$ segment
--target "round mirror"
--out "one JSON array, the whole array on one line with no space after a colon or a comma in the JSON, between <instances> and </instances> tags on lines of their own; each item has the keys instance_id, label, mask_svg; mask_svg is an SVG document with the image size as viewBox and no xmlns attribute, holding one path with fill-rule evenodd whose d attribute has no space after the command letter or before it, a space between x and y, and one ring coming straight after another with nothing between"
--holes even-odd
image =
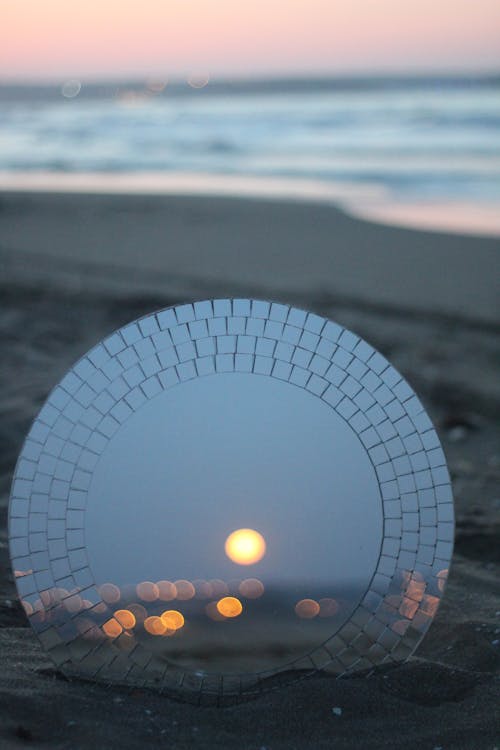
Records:
<instances>
[{"instance_id":1,"label":"round mirror","mask_svg":"<svg viewBox=\"0 0 500 750\"><path fill-rule=\"evenodd\" d=\"M235 299L186 304L150 315L115 332L78 362L50 395L28 435L16 468L9 513L11 553L19 594L33 628L58 665L67 673L118 683L151 686L198 701L231 701L326 667L339 675L406 658L415 648L435 615L452 555L453 507L448 473L439 440L418 398L396 370L366 342L333 322L281 304Z\"/></svg>"}]
</instances>

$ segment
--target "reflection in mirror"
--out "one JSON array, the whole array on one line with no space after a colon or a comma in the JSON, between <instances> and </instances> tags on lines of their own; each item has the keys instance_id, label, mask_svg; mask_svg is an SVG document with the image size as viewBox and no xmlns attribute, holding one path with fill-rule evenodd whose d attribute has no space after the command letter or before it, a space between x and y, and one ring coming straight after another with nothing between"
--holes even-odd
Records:
<instances>
[{"instance_id":1,"label":"reflection in mirror","mask_svg":"<svg viewBox=\"0 0 500 750\"><path fill-rule=\"evenodd\" d=\"M10 546L16 583L25 612L44 647L64 672L102 680L152 686L196 701L210 697L219 702L265 689L266 682L327 666L335 674L369 670L375 665L408 658L434 618L446 582L453 541L453 506L448 473L438 438L417 397L393 367L368 344L336 324L292 307L252 300L214 300L160 311L117 331L76 364L51 395L28 435L14 478L9 514Z\"/></svg>"}]
</instances>

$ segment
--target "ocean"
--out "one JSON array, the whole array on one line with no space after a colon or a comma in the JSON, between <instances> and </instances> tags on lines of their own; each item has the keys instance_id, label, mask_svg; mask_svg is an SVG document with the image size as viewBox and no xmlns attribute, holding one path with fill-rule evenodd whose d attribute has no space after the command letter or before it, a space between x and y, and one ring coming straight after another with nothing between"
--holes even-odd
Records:
<instances>
[{"instance_id":1,"label":"ocean","mask_svg":"<svg viewBox=\"0 0 500 750\"><path fill-rule=\"evenodd\" d=\"M0 171L3 183L20 174L66 175L71 174L113 175L194 176L221 178L254 179L256 186L270 180L291 186L324 185L349 203L402 206L444 204L470 207L470 211L500 206L500 76L478 77L368 78L230 82L212 82L200 89L183 84L135 83L47 86L0 85Z\"/></svg>"}]
</instances>

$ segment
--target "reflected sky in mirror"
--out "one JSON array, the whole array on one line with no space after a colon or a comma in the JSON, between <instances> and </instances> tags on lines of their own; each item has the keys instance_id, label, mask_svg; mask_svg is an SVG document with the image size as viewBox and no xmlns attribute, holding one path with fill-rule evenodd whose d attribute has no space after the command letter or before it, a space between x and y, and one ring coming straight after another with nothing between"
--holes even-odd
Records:
<instances>
[{"instance_id":1,"label":"reflected sky in mirror","mask_svg":"<svg viewBox=\"0 0 500 750\"><path fill-rule=\"evenodd\" d=\"M89 563L103 599L110 596L109 615L118 609L121 617L106 624L110 637L122 636L123 623L138 604L143 608L142 627L151 642L149 647L166 655L172 664L198 669L210 654L209 667L227 671L268 668L297 657L329 638L346 620L367 589L377 563L382 533L382 513L378 482L368 455L351 428L328 405L303 389L269 377L242 373L224 373L188 381L159 395L133 414L108 444L95 469L89 492L85 531ZM182 625L172 629L171 624L182 616Z\"/></svg>"},{"instance_id":2,"label":"reflected sky in mirror","mask_svg":"<svg viewBox=\"0 0 500 750\"><path fill-rule=\"evenodd\" d=\"M378 557L382 526L380 494L374 468L355 433L329 406L301 388L266 377L251 374L228 373L192 380L161 394L131 416L107 447L95 470L89 494L86 518L86 536L89 559L96 581L123 584L134 581L247 577L241 565L231 560L224 547L233 531L248 528L256 531L265 539L266 553L251 566L253 574L273 585L313 582L336 586L367 584Z\"/></svg>"}]
</instances>

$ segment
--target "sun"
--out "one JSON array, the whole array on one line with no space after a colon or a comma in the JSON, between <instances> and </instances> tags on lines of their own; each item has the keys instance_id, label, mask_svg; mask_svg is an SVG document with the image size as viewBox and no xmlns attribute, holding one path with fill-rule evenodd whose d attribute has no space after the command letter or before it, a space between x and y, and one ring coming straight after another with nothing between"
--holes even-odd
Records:
<instances>
[{"instance_id":1,"label":"sun","mask_svg":"<svg viewBox=\"0 0 500 750\"><path fill-rule=\"evenodd\" d=\"M225 551L227 556L234 562L241 565L250 565L259 562L264 556L266 552L266 543L263 536L258 532L252 529L247 528L243 528L234 531L228 536L225 542Z\"/></svg>"}]
</instances>

